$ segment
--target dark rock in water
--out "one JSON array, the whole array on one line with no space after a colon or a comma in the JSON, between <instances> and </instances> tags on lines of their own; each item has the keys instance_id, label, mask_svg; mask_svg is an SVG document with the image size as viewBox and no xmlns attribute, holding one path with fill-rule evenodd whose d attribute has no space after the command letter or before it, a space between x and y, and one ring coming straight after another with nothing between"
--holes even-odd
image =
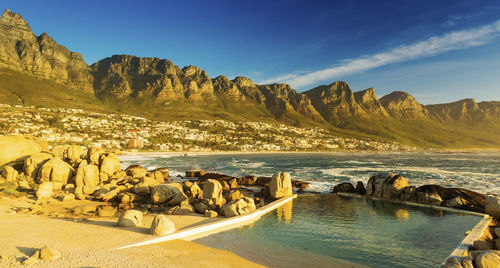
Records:
<instances>
[{"instance_id":1,"label":"dark rock in water","mask_svg":"<svg viewBox=\"0 0 500 268\"><path fill-rule=\"evenodd\" d=\"M207 173L203 171L186 171L186 177L189 178L199 178L205 175Z\"/></svg>"},{"instance_id":2,"label":"dark rock in water","mask_svg":"<svg viewBox=\"0 0 500 268\"><path fill-rule=\"evenodd\" d=\"M479 212L484 212L485 202L485 196L476 192L464 189L456 188L447 188L437 185L423 185L425 186L418 187L416 191L417 193L417 202L422 203L442 205L446 205L450 207L467 210Z\"/></svg>"},{"instance_id":3,"label":"dark rock in water","mask_svg":"<svg viewBox=\"0 0 500 268\"><path fill-rule=\"evenodd\" d=\"M416 187L414 186L407 186L409 187L405 187L400 195L400 199L401 201L410 202L416 202Z\"/></svg>"},{"instance_id":4,"label":"dark rock in water","mask_svg":"<svg viewBox=\"0 0 500 268\"><path fill-rule=\"evenodd\" d=\"M222 180L229 180L234 178L236 178L228 175L217 173L208 173L202 172L198 175L200 176L192 176L194 177L198 177L200 181L204 181L209 179ZM197 175L196 173L193 175Z\"/></svg>"},{"instance_id":5,"label":"dark rock in water","mask_svg":"<svg viewBox=\"0 0 500 268\"><path fill-rule=\"evenodd\" d=\"M258 177L255 185L265 187L263 186L268 186L270 181L271 181L272 178L270 177Z\"/></svg>"},{"instance_id":6,"label":"dark rock in water","mask_svg":"<svg viewBox=\"0 0 500 268\"><path fill-rule=\"evenodd\" d=\"M358 181L355 188L355 192L359 194L364 195L366 194L366 189L362 181Z\"/></svg>"},{"instance_id":7,"label":"dark rock in water","mask_svg":"<svg viewBox=\"0 0 500 268\"><path fill-rule=\"evenodd\" d=\"M257 177L255 176L247 176L237 179L237 183L240 185L245 186L251 186L255 185L257 181Z\"/></svg>"},{"instance_id":8,"label":"dark rock in water","mask_svg":"<svg viewBox=\"0 0 500 268\"><path fill-rule=\"evenodd\" d=\"M345 182L337 185L333 188L332 193L344 192L345 193L356 193L355 187L350 183L349 182Z\"/></svg>"},{"instance_id":9,"label":"dark rock in water","mask_svg":"<svg viewBox=\"0 0 500 268\"><path fill-rule=\"evenodd\" d=\"M293 180L292 178L292 184L294 188L298 188L298 189L303 191L303 190L307 189L310 185L310 183L309 182L305 182L298 180Z\"/></svg>"},{"instance_id":10,"label":"dark rock in water","mask_svg":"<svg viewBox=\"0 0 500 268\"><path fill-rule=\"evenodd\" d=\"M408 181L403 177L397 174L389 173L378 173L370 178L367 185L366 190L366 194L369 196L388 199L398 199L403 189L409 185Z\"/></svg>"}]
</instances>

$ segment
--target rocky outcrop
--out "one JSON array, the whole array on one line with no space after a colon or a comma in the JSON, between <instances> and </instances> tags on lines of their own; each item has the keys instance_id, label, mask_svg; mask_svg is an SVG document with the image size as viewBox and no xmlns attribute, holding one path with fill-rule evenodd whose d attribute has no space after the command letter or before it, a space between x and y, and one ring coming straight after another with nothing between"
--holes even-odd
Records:
<instances>
[{"instance_id":1,"label":"rocky outcrop","mask_svg":"<svg viewBox=\"0 0 500 268\"><path fill-rule=\"evenodd\" d=\"M380 103L378 98L375 92L374 88L369 88L361 91L355 92L354 93L354 97L356 101L361 107L364 111L371 115L375 115L379 114L380 115L387 116L387 113L381 103Z\"/></svg>"},{"instance_id":2,"label":"rocky outcrop","mask_svg":"<svg viewBox=\"0 0 500 268\"><path fill-rule=\"evenodd\" d=\"M44 150L48 150L48 145L43 141L37 138L29 136L15 135L7 135L3 136L0 136L0 152L2 152L0 155L0 166L4 165L10 162L18 160L22 160L24 158Z\"/></svg>"},{"instance_id":3,"label":"rocky outcrop","mask_svg":"<svg viewBox=\"0 0 500 268\"><path fill-rule=\"evenodd\" d=\"M400 91L396 91L391 93L380 98L380 103L391 116L397 119L414 120L423 120L428 118L429 113L426 107L418 102L414 97L409 94L405 92Z\"/></svg>"},{"instance_id":4,"label":"rocky outcrop","mask_svg":"<svg viewBox=\"0 0 500 268\"><path fill-rule=\"evenodd\" d=\"M33 154L26 159L24 163L24 169L25 175L35 180L38 173L38 170L42 167L44 163L53 157L53 155L49 153L35 153L37 154Z\"/></svg>"},{"instance_id":5,"label":"rocky outcrop","mask_svg":"<svg viewBox=\"0 0 500 268\"><path fill-rule=\"evenodd\" d=\"M63 185L67 184L73 177L75 170L69 164L65 162L61 159L57 157L54 157L49 160L40 168L38 173L37 180L39 183L51 181L55 189L61 189Z\"/></svg>"},{"instance_id":6,"label":"rocky outcrop","mask_svg":"<svg viewBox=\"0 0 500 268\"><path fill-rule=\"evenodd\" d=\"M432 117L439 121L460 120L480 120L486 118L487 114L481 109L474 99L465 99L454 102L443 104L427 105L426 107L429 111ZM483 106L488 109L489 112L497 114L496 113L497 106L485 104Z\"/></svg>"},{"instance_id":7,"label":"rocky outcrop","mask_svg":"<svg viewBox=\"0 0 500 268\"><path fill-rule=\"evenodd\" d=\"M253 198L244 197L243 198L230 202L223 206L221 211L222 215L226 217L230 217L242 215L249 213L255 210L256 209Z\"/></svg>"},{"instance_id":8,"label":"rocky outcrop","mask_svg":"<svg viewBox=\"0 0 500 268\"><path fill-rule=\"evenodd\" d=\"M269 191L271 198L276 199L293 195L293 188L290 174L287 172L279 172L275 174L274 174L269 184Z\"/></svg>"},{"instance_id":9,"label":"rocky outcrop","mask_svg":"<svg viewBox=\"0 0 500 268\"><path fill-rule=\"evenodd\" d=\"M5 68L13 70L40 78L49 79L57 82L69 88L78 89L87 92L93 92L92 77L89 66L85 63L82 57L79 53L73 52L55 42L48 34L44 33L39 36L35 36L27 22L18 14L6 9L0 18L0 68Z\"/></svg>"},{"instance_id":10,"label":"rocky outcrop","mask_svg":"<svg viewBox=\"0 0 500 268\"><path fill-rule=\"evenodd\" d=\"M390 199L399 198L400 194L402 193L404 188L409 186L408 181L403 177L397 174L387 173L380 173L370 177L370 178L367 184L366 191L366 195L375 197L380 198Z\"/></svg>"},{"instance_id":11,"label":"rocky outcrop","mask_svg":"<svg viewBox=\"0 0 500 268\"><path fill-rule=\"evenodd\" d=\"M183 191L181 184L177 183L170 183L168 184L163 184L152 187L150 196L152 201L155 203L165 203L169 205L178 205L182 202L187 199L187 198Z\"/></svg>"}]
</instances>

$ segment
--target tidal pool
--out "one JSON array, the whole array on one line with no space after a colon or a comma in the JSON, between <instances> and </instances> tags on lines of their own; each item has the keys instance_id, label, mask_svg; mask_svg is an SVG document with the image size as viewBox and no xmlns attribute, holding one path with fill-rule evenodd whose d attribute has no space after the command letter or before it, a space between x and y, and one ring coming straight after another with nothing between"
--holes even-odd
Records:
<instances>
[{"instance_id":1,"label":"tidal pool","mask_svg":"<svg viewBox=\"0 0 500 268\"><path fill-rule=\"evenodd\" d=\"M282 207L264 216L253 224L208 236L194 241L209 246L228 250L255 262L273 267L360 267L364 266L379 267L438 267L444 260L463 239L465 231L470 230L482 219L473 215L450 212L437 209L416 207L377 200L343 197L333 194L300 196Z\"/></svg>"}]
</instances>

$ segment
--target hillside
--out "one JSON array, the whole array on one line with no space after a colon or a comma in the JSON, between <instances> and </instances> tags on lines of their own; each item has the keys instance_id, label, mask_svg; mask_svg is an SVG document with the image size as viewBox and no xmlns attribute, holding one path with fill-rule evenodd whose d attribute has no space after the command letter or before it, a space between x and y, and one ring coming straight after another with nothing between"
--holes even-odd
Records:
<instances>
[{"instance_id":1,"label":"hillside","mask_svg":"<svg viewBox=\"0 0 500 268\"><path fill-rule=\"evenodd\" d=\"M257 85L247 77L237 77L232 80L224 76L212 78L203 70L195 66L179 67L168 59L144 58L128 55L115 55L101 60L91 66L87 65L79 53L70 51L45 33L36 37L29 25L19 14L6 10L0 18L0 103L19 104L49 107L69 107L95 111L126 113L164 121L218 119L233 121L255 121L287 124L299 127L319 127L334 132L338 135L399 142L424 148L461 148L476 147L487 148L500 148L500 102L494 101L476 103L473 98L445 104L423 105L408 93L397 91L379 98L372 87L354 93L346 82L339 81L313 88L302 93L298 92L286 84Z\"/></svg>"}]
</instances>

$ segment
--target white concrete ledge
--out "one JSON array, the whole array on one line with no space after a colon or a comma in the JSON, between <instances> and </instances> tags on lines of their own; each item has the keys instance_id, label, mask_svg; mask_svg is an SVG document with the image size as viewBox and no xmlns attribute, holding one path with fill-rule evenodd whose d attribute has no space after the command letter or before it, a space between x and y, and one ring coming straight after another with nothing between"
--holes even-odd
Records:
<instances>
[{"instance_id":1,"label":"white concrete ledge","mask_svg":"<svg viewBox=\"0 0 500 268\"><path fill-rule=\"evenodd\" d=\"M236 227L249 224L257 220L264 215L292 200L298 196L293 194L292 196L282 198L264 206L248 214L224 219L219 221L198 226L179 231L165 236L158 237L144 241L116 248L117 249L122 249L147 245L178 239L191 240L203 237L215 233L235 228Z\"/></svg>"}]
</instances>

